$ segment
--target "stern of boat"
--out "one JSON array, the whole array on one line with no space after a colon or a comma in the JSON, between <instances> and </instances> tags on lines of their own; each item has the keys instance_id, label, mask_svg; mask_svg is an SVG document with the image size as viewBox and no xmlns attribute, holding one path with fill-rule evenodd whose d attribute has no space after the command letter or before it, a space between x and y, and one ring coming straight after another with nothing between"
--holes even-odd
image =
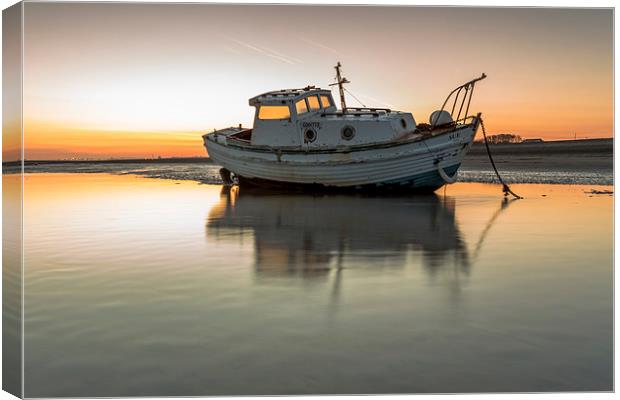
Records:
<instances>
[{"instance_id":1,"label":"stern of boat","mask_svg":"<svg viewBox=\"0 0 620 400\"><path fill-rule=\"evenodd\" d=\"M208 154L209 152L209 147L214 144L225 146L231 141L237 141L237 142L249 144L251 140L252 130L251 128L244 128L240 125L237 127L231 127L213 131L202 136L204 145Z\"/></svg>"}]
</instances>

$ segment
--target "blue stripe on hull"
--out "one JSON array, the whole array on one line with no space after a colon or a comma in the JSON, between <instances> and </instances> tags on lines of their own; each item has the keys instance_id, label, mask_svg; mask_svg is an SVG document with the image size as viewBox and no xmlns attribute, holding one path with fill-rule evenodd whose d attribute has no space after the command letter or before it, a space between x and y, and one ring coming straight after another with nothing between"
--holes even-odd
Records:
<instances>
[{"instance_id":1,"label":"blue stripe on hull","mask_svg":"<svg viewBox=\"0 0 620 400\"><path fill-rule=\"evenodd\" d=\"M442 186L446 183L440 175L438 171L435 170L424 173L392 181L389 181L377 184L377 186L392 186L394 185L415 188L438 188ZM453 176L459 168L461 164L457 164L443 169L448 176Z\"/></svg>"}]
</instances>

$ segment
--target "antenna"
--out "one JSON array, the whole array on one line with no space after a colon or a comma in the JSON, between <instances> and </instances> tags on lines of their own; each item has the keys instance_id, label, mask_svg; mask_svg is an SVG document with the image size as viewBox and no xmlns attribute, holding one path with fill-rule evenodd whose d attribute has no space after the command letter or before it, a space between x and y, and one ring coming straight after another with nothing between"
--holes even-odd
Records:
<instances>
[{"instance_id":1,"label":"antenna","mask_svg":"<svg viewBox=\"0 0 620 400\"><path fill-rule=\"evenodd\" d=\"M343 84L347 83L351 83L347 79L341 76L341 64L339 61L335 67L336 71L336 77L337 83L332 84L328 85L331 86L338 85L341 102L341 106L343 113L346 112L346 103L344 93L344 88Z\"/></svg>"}]
</instances>

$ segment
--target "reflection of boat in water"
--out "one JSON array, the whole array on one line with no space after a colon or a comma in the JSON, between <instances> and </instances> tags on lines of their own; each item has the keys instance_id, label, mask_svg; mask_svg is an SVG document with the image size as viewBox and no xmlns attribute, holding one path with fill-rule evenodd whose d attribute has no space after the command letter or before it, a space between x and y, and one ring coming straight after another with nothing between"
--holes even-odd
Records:
<instances>
[{"instance_id":1,"label":"reflection of boat in water","mask_svg":"<svg viewBox=\"0 0 620 400\"><path fill-rule=\"evenodd\" d=\"M325 275L330 269L350 266L403 267L409 262L416 260L406 258L411 254L421 258L420 262L429 273L433 274L442 266L448 264L455 266L461 272L468 272L469 265L468 254L455 221L453 200L432 195L418 197L388 196L376 197L344 195L327 195L323 196L253 193L238 187L223 188L221 202L210 211L207 223L207 237L217 240L247 240L247 233L252 232L255 248L255 267L257 272L263 274L273 273L304 276Z\"/></svg>"}]
</instances>

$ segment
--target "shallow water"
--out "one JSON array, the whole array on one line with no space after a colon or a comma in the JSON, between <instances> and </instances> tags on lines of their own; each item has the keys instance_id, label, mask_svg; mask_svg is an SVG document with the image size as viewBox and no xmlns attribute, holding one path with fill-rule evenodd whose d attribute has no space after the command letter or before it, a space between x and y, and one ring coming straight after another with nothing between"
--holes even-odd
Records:
<instances>
[{"instance_id":1,"label":"shallow water","mask_svg":"<svg viewBox=\"0 0 620 400\"><path fill-rule=\"evenodd\" d=\"M88 396L266 394L612 390L612 196L586 193L611 187L548 185L514 185L512 189L526 199L504 202L497 184L459 183L438 191L437 196L287 195L252 193L193 182L95 173L87 174L26 174L25 179L24 237L25 241L25 396ZM18 176L4 176L5 186Z\"/></svg>"}]
</instances>

